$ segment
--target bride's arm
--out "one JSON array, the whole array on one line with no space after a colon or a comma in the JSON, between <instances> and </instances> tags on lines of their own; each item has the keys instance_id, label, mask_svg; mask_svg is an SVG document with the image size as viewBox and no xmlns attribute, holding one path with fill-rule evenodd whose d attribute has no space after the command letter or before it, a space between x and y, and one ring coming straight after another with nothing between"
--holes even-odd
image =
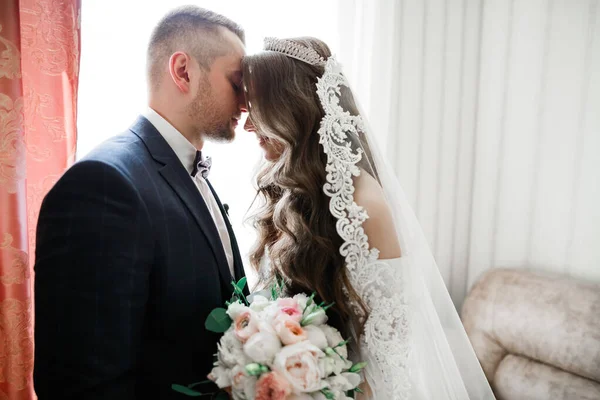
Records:
<instances>
[{"instance_id":1,"label":"bride's arm","mask_svg":"<svg viewBox=\"0 0 600 400\"><path fill-rule=\"evenodd\" d=\"M379 260L367 264L354 286L370 311L361 340L361 357L368 363L365 370L366 380L360 387L364 392L356 397L360 400L369 400L385 398L402 399L408 398L410 390L406 366L408 354L408 331L409 327L406 305L402 292L401 249L392 213L379 184L372 176L364 172L355 179L354 201L365 210L369 218L361 224L368 238L369 247L379 250Z\"/></svg>"},{"instance_id":2,"label":"bride's arm","mask_svg":"<svg viewBox=\"0 0 600 400\"><path fill-rule=\"evenodd\" d=\"M370 247L379 249L379 259L393 259L401 257L401 251L393 221L393 216L389 206L385 199L382 189L378 182L370 175L363 170L361 175L354 180L355 187L354 200L358 205L363 207L369 217L362 225L367 236Z\"/></svg>"}]
</instances>

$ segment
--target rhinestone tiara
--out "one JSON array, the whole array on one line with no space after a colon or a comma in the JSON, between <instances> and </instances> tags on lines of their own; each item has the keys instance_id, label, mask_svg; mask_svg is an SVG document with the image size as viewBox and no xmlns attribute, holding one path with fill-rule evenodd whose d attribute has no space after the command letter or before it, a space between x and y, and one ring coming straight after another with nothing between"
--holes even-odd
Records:
<instances>
[{"instance_id":1,"label":"rhinestone tiara","mask_svg":"<svg viewBox=\"0 0 600 400\"><path fill-rule=\"evenodd\" d=\"M296 43L290 40L271 37L264 38L264 50L273 51L278 52L290 57L304 62L311 65L324 66L326 62L324 58L320 56L318 52L313 49Z\"/></svg>"}]
</instances>

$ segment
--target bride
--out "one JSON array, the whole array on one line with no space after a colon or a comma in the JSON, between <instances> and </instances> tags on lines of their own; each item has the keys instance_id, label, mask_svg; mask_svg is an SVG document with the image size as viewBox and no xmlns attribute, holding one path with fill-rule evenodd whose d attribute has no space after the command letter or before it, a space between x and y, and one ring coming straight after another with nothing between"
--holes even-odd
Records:
<instances>
[{"instance_id":1,"label":"bride","mask_svg":"<svg viewBox=\"0 0 600 400\"><path fill-rule=\"evenodd\" d=\"M313 38L282 39L266 38L264 52L244 58L243 64L244 80L249 116L244 129L255 133L264 152L266 161L257 178L258 196L262 201L253 219L258 232L258 242L251 254L251 261L265 285L276 279L284 279L288 294L316 292L322 301L335 304L329 322L353 339L353 358L367 362L361 397L368 399L495 399L458 317L418 223L393 173L376 149L372 135L356 105L355 100L338 64L325 43Z\"/></svg>"}]
</instances>

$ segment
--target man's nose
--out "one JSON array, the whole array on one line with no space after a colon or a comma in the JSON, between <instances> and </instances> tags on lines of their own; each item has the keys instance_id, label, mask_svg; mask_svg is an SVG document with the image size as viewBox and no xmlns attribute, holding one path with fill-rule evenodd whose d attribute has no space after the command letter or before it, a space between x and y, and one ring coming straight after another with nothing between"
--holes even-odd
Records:
<instances>
[{"instance_id":1,"label":"man's nose","mask_svg":"<svg viewBox=\"0 0 600 400\"><path fill-rule=\"evenodd\" d=\"M247 108L245 95L243 91L241 91L241 92L238 96L238 105L240 112L247 112Z\"/></svg>"}]
</instances>

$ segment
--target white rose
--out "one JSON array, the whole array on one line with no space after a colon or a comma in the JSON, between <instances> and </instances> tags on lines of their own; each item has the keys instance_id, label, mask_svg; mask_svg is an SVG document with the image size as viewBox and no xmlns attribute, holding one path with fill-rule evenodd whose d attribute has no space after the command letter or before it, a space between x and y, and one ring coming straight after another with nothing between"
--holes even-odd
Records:
<instances>
[{"instance_id":1,"label":"white rose","mask_svg":"<svg viewBox=\"0 0 600 400\"><path fill-rule=\"evenodd\" d=\"M230 397L231 398L234 400L247 400L247 399L244 392L232 391Z\"/></svg>"},{"instance_id":2,"label":"white rose","mask_svg":"<svg viewBox=\"0 0 600 400\"><path fill-rule=\"evenodd\" d=\"M228 306L227 313L232 320L235 321L238 316L249 309L242 303L236 301L232 303Z\"/></svg>"},{"instance_id":3,"label":"white rose","mask_svg":"<svg viewBox=\"0 0 600 400\"><path fill-rule=\"evenodd\" d=\"M240 365L236 365L236 366L232 368L231 374L232 384L232 388L237 391L243 390L245 383L245 381L248 377L244 367Z\"/></svg>"},{"instance_id":4,"label":"white rose","mask_svg":"<svg viewBox=\"0 0 600 400\"><path fill-rule=\"evenodd\" d=\"M235 336L234 331L227 331L222 338L218 346L218 359L221 364L227 368L231 368L238 364L244 365L250 361L243 351L242 344Z\"/></svg>"},{"instance_id":5,"label":"white rose","mask_svg":"<svg viewBox=\"0 0 600 400\"><path fill-rule=\"evenodd\" d=\"M252 299L250 304L250 309L258 313L262 312L268 305L269 307L270 302L267 298L261 295L257 294L256 294L251 297L253 298Z\"/></svg>"},{"instance_id":6,"label":"white rose","mask_svg":"<svg viewBox=\"0 0 600 400\"><path fill-rule=\"evenodd\" d=\"M320 327L312 325L304 326L304 329L307 335L308 340L314 345L320 349L323 350L328 346L328 342L324 332Z\"/></svg>"},{"instance_id":7,"label":"white rose","mask_svg":"<svg viewBox=\"0 0 600 400\"><path fill-rule=\"evenodd\" d=\"M340 375L335 375L328 378L327 382L330 388L334 391L347 391L352 390L359 385L361 380L359 375L354 373L344 373Z\"/></svg>"},{"instance_id":8,"label":"white rose","mask_svg":"<svg viewBox=\"0 0 600 400\"><path fill-rule=\"evenodd\" d=\"M294 301L295 299L300 309L303 311L305 310L309 297L304 294L301 293L294 296L293 297Z\"/></svg>"},{"instance_id":9,"label":"white rose","mask_svg":"<svg viewBox=\"0 0 600 400\"><path fill-rule=\"evenodd\" d=\"M269 303L260 313L260 319L265 322L271 325L279 313L279 309L278 305L274 302L269 302Z\"/></svg>"},{"instance_id":10,"label":"white rose","mask_svg":"<svg viewBox=\"0 0 600 400\"><path fill-rule=\"evenodd\" d=\"M348 381L351 386L351 390L359 386L362 380L360 375L357 373L344 372L346 373L342 373L342 377L343 375Z\"/></svg>"},{"instance_id":11,"label":"white rose","mask_svg":"<svg viewBox=\"0 0 600 400\"><path fill-rule=\"evenodd\" d=\"M337 375L341 374L343 370L345 370L351 367L352 363L348 361L342 359L337 355L333 355L324 357L319 360L319 364L324 376Z\"/></svg>"},{"instance_id":12,"label":"white rose","mask_svg":"<svg viewBox=\"0 0 600 400\"><path fill-rule=\"evenodd\" d=\"M232 385L232 379L231 381L232 372L231 370L220 366L216 366L218 367L214 367L208 377L211 380L221 389L229 387Z\"/></svg>"},{"instance_id":13,"label":"white rose","mask_svg":"<svg viewBox=\"0 0 600 400\"><path fill-rule=\"evenodd\" d=\"M353 363L349 360L345 359L342 359L339 357L335 358L334 359L336 364L336 368L340 370L348 370L352 367Z\"/></svg>"},{"instance_id":14,"label":"white rose","mask_svg":"<svg viewBox=\"0 0 600 400\"><path fill-rule=\"evenodd\" d=\"M274 334L267 331L260 331L254 335L243 345L244 353L255 362L263 364L271 364L275 356L281 349L281 342L277 335Z\"/></svg>"},{"instance_id":15,"label":"white rose","mask_svg":"<svg viewBox=\"0 0 600 400\"><path fill-rule=\"evenodd\" d=\"M318 359L324 355L322 351L308 341L298 343L283 347L281 351L276 355L273 365L273 370L282 375L291 385L295 393L308 393L318 391L322 389L324 384L319 366Z\"/></svg>"},{"instance_id":16,"label":"white rose","mask_svg":"<svg viewBox=\"0 0 600 400\"><path fill-rule=\"evenodd\" d=\"M260 321L258 325L258 328L259 332L265 332L270 334L277 335L277 334L274 328L271 324L264 321Z\"/></svg>"},{"instance_id":17,"label":"white rose","mask_svg":"<svg viewBox=\"0 0 600 400\"><path fill-rule=\"evenodd\" d=\"M344 340L338 330L328 325L324 325L320 327L325 335L329 347L335 348L335 351L341 355L344 359L348 359L347 347L345 346L335 347L340 343L344 341Z\"/></svg>"},{"instance_id":18,"label":"white rose","mask_svg":"<svg viewBox=\"0 0 600 400\"><path fill-rule=\"evenodd\" d=\"M242 348L242 344L236 337L233 329L231 329L226 332L225 332L220 341L221 345L231 349L240 349Z\"/></svg>"},{"instance_id":19,"label":"white rose","mask_svg":"<svg viewBox=\"0 0 600 400\"><path fill-rule=\"evenodd\" d=\"M253 376L246 379L244 386L244 390L243 390L245 397L245 399L251 399L255 398L256 386L257 383L258 377Z\"/></svg>"},{"instance_id":20,"label":"white rose","mask_svg":"<svg viewBox=\"0 0 600 400\"><path fill-rule=\"evenodd\" d=\"M232 388L232 395L234 400L244 400L249 399L254 397L254 389L257 381L257 377L248 375L244 366L238 365L233 368L231 372ZM252 394L251 396L248 396L248 392Z\"/></svg>"},{"instance_id":21,"label":"white rose","mask_svg":"<svg viewBox=\"0 0 600 400\"><path fill-rule=\"evenodd\" d=\"M303 326L310 325L320 325L324 324L327 320L327 316L325 312L322 308L315 308L309 311L307 309L306 315L303 316L302 322Z\"/></svg>"},{"instance_id":22,"label":"white rose","mask_svg":"<svg viewBox=\"0 0 600 400\"><path fill-rule=\"evenodd\" d=\"M291 395L286 398L286 400L313 400L313 398L311 395L304 393L296 394L292 393Z\"/></svg>"},{"instance_id":23,"label":"white rose","mask_svg":"<svg viewBox=\"0 0 600 400\"><path fill-rule=\"evenodd\" d=\"M321 370L321 373L323 377L327 377L335 373L339 374L341 371L341 369L336 368L336 363L334 359L330 357L324 357L319 359L319 366Z\"/></svg>"}]
</instances>

